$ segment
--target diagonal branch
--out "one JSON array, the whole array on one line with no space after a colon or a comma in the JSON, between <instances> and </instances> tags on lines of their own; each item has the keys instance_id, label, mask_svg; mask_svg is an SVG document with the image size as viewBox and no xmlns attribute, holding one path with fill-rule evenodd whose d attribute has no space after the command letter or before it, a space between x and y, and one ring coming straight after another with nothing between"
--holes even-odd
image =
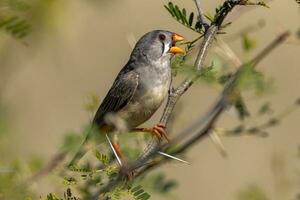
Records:
<instances>
[{"instance_id":1,"label":"diagonal branch","mask_svg":"<svg viewBox=\"0 0 300 200\"><path fill-rule=\"evenodd\" d=\"M285 32L281 34L247 64L241 66L235 73L229 81L227 85L225 85L220 97L210 111L208 112L210 116L204 115L206 116L202 117L208 119L206 125L199 131L185 142L178 148L170 153L174 154L172 155L177 155L183 153L192 148L192 146L199 142L208 135L213 128L215 124L225 109L227 105L227 99L231 94L237 85L236 82L239 77L240 72L243 66L250 64L254 69L258 65L260 61L264 58L272 51L286 40L290 34L289 32ZM145 167L138 166L136 167L141 167L137 172L135 176L136 177L140 176L146 173L151 170L160 166L168 161L165 157L161 158L154 152L151 156L156 158L149 164L145 165L145 163L138 163ZM117 178L111 181L103 187L94 195L92 199L96 199L99 195L108 191L113 188L122 181L122 177L120 174ZM181 133L178 137L173 139L169 144L165 145L157 146L156 151L160 149L167 150L174 142L178 141L178 138L187 137L186 133Z\"/></svg>"},{"instance_id":2,"label":"diagonal branch","mask_svg":"<svg viewBox=\"0 0 300 200\"><path fill-rule=\"evenodd\" d=\"M205 31L207 31L209 27L209 25L206 20L205 17L205 15L201 6L200 1L201 0L194 0L198 11L199 17L198 15L198 20L200 23L200 24L204 26Z\"/></svg>"},{"instance_id":3,"label":"diagonal branch","mask_svg":"<svg viewBox=\"0 0 300 200\"><path fill-rule=\"evenodd\" d=\"M244 65L242 65L236 72L232 77L228 84L225 86L219 99L215 104L209 113L213 113L212 115L204 127L193 136L191 137L178 148L170 153L174 154L172 155L177 155L183 153L192 148L192 146L196 144L202 140L206 136L207 136L214 127L215 124L225 109L227 105L226 100L228 96L232 93L233 89L237 86L235 83L239 76L240 71ZM249 62L254 69L260 61L264 58L272 51L286 40L290 34L289 32L284 32L277 37L264 49L255 57ZM136 176L139 176L163 164L169 160L165 158L163 158L155 162L154 162L140 170ZM171 144L161 146L161 149L165 150L172 144L178 140L178 138L187 137L184 131L171 141Z\"/></svg>"},{"instance_id":4,"label":"diagonal branch","mask_svg":"<svg viewBox=\"0 0 300 200\"><path fill-rule=\"evenodd\" d=\"M232 9L237 5L245 5L245 0L226 0L216 14L214 20L205 33L204 38L199 48L199 51L194 65L196 70L199 72L201 72L205 59L217 33L219 30L225 18ZM157 166L161 164L167 160L165 159L160 159L160 161L152 161L151 164L147 164L149 160L155 156L157 156L157 152L161 149L169 147L173 142L170 142L169 144L161 146L161 141L154 137L145 150L144 154L139 157L130 167L130 169L135 170L137 169L137 172L135 176L139 176L152 168ZM170 89L168 99L162 116L160 122L167 125L174 108L177 102L182 95L192 86L194 82L198 79L199 75L195 75L194 77L187 79L180 84L176 89ZM223 92L220 99L208 114L210 115L203 117L203 121L209 121L202 131L186 143L176 152L171 152L177 154L186 150L188 146L193 144L209 132L220 115L225 107L225 100ZM103 186L93 195L91 199L96 199L102 194L114 189L118 185L119 185L125 174L120 173L115 179L110 180L107 184ZM199 16L203 15L202 10L198 8ZM200 6L199 1L195 0L196 6Z\"/></svg>"},{"instance_id":5,"label":"diagonal branch","mask_svg":"<svg viewBox=\"0 0 300 200\"><path fill-rule=\"evenodd\" d=\"M219 30L225 18L232 10L235 6L240 5L245 5L245 0L231 0L223 2L224 3L216 14L214 21L207 30L204 35L204 39L200 45L198 53L195 61L194 66L197 72L201 72L203 65L209 50L213 42L215 37ZM168 125L168 122L171 115L177 102L184 93L192 86L194 82L198 79L199 75L195 75L194 77L187 79L180 84L176 89L169 91L169 95L167 101L164 111L160 120L160 124L161 123ZM147 146L143 155L140 156L133 165L132 169L136 169L138 165L139 166L147 162L160 148L160 142L157 138L153 138L151 142ZM210 115L204 118L203 120L206 121L210 118ZM203 13L199 13L200 16ZM214 114L212 112L208 114Z\"/></svg>"}]
</instances>

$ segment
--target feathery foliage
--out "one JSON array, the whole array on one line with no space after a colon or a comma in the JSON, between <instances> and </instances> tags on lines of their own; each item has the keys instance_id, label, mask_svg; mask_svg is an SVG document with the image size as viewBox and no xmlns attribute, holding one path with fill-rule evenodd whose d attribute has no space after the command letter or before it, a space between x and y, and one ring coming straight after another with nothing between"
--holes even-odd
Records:
<instances>
[{"instance_id":1,"label":"feathery foliage","mask_svg":"<svg viewBox=\"0 0 300 200\"><path fill-rule=\"evenodd\" d=\"M0 3L0 11L1 9L0 18L0 30L2 30L10 35L15 38L20 39L25 38L23 37L27 36L31 29L31 26L25 16L26 12L30 9L30 4L24 1L18 0L1 0Z\"/></svg>"},{"instance_id":2,"label":"feathery foliage","mask_svg":"<svg viewBox=\"0 0 300 200\"><path fill-rule=\"evenodd\" d=\"M272 82L266 79L263 73L255 69L245 60L238 75L235 86L226 102L228 106L233 106L236 110L240 120L238 124L231 129L227 130L217 131L226 136L251 135L268 136L266 129L278 125L281 121L285 114L300 107L299 99L285 112L278 114L274 113L270 102L263 102L256 112L250 112L247 106L247 99L244 98L243 93L250 91L254 91L254 95L259 95L266 94L271 90L270 86ZM107 144L103 149L102 144L92 148L93 154L79 163L72 166L68 169L62 169L59 173L64 190L62 197L53 193L49 193L46 197L47 200L71 200L88 199L93 195L95 190L116 178L121 171L112 153L104 150L110 149ZM181 8L175 4L171 2L163 6L177 22L199 34L194 40L182 43L188 54L175 57L172 61L172 67L176 74L180 74L187 78L194 76L203 81L213 88L214 86L222 87L229 82L234 74L226 62L220 59L218 65L214 57L211 65L205 66L200 72L195 70L193 65L187 64L187 59L199 40L203 38L206 30L193 12L189 12L186 8ZM162 195L170 194L177 184L175 180L168 180L163 173L152 173L152 174L138 178L132 181L123 182L104 194L108 199L117 200L127 198L137 200L145 200L150 199L152 192ZM30 33L31 25L22 13L27 11L31 8L30 4L20 0L2 0L0 6L0 8L6 8L6 12L1 13L0 18L0 29L14 37L19 39L23 38ZM0 173L0 200L5 193L5 198L16 199L22 199L37 196L32 193L28 187L19 187L20 179L19 175L24 173L28 167L34 172L41 168L41 162L36 160L32 162L32 166L26 166L25 171L20 162L10 164L8 169L16 171L18 173ZM238 0L227 0L223 4L216 8L213 16L206 14L206 17L209 21L211 25L218 25L220 30L224 29L232 23L222 23L227 13L237 4ZM122 141L124 152L130 161L137 157L142 149L139 143L145 143L149 141L149 138L126 134L126 138ZM67 133L64 140L63 149L64 152L74 152L80 144L84 136L89 132L91 127L87 127L81 133L71 132ZM264 200L268 199L262 190L255 186L251 186L239 192L238 199L243 200L253 199L258 200ZM245 54L256 48L256 42L247 32L241 35L242 46ZM100 99L96 96L92 94L90 102L85 105L85 109L90 113L94 112L98 105ZM248 123L245 119L251 117L256 118L265 117L267 120L261 120L260 123L252 124ZM243 5L256 5L268 7L264 2L260 1L254 3L249 1L245 0ZM5 127L2 123L2 116L0 111L0 138ZM170 153L178 147L173 145L170 149ZM72 191L76 191L75 197ZM128 141L136 141L131 143Z\"/></svg>"},{"instance_id":3,"label":"feathery foliage","mask_svg":"<svg viewBox=\"0 0 300 200\"><path fill-rule=\"evenodd\" d=\"M202 25L198 20L194 19L195 17L195 16L194 12L188 12L187 9L183 8L179 8L179 6L174 4L171 2L170 1L167 5L163 5L166 9L176 21L177 21L188 28L198 33L204 33L204 30Z\"/></svg>"}]
</instances>

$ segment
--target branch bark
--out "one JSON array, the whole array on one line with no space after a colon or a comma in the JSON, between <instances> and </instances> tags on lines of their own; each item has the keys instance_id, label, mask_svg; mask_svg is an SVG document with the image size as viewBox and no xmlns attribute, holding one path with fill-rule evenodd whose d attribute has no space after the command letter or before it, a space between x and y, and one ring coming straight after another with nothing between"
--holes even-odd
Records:
<instances>
[{"instance_id":1,"label":"branch bark","mask_svg":"<svg viewBox=\"0 0 300 200\"><path fill-rule=\"evenodd\" d=\"M236 72L224 87L224 88L219 98L215 104L208 113L201 117L201 122L205 121L202 119L207 119L206 125L199 131L194 135L187 140L182 144L175 151L171 152L174 155L182 154L188 150L194 145L201 141L204 137L208 135L223 112L227 105L227 99L228 97L236 86L236 80L238 79L240 71L244 65L243 64ZM260 61L264 58L272 51L286 40L290 34L289 32L284 32L277 37L264 49L259 53L252 60L245 64L246 65L250 64L254 68L258 65ZM136 177L140 176L160 166L168 161L168 159L164 157L159 159L153 159L158 160L145 165L145 163L138 163L145 166L141 168L137 172L135 176ZM105 193L113 188L123 180L120 174L116 179L111 181L103 187L94 195L92 199L97 199L100 194ZM177 141L178 141L178 138L187 137L186 133L182 133L176 138L175 138L169 143L165 145L157 146L156 147L155 151L151 154L149 158L144 160L146 162L155 155L157 150L161 149L165 150ZM135 167L140 167L139 165Z\"/></svg>"},{"instance_id":2,"label":"branch bark","mask_svg":"<svg viewBox=\"0 0 300 200\"><path fill-rule=\"evenodd\" d=\"M232 0L230 1L225 1L221 9L217 12L214 20L207 30L205 31L204 38L199 48L199 51L194 64L195 68L200 73L207 55L216 35L220 28L225 18L232 9L237 5L245 5L245 0ZM171 153L177 154L181 153L185 151L202 138L209 133L215 123L223 111L225 107L227 98L227 92L232 90L234 83L235 78L232 78L224 89L219 99L210 111L202 118L202 122L209 121L204 128L193 137L188 140L178 149ZM165 149L169 147L176 139L171 141L169 144L161 145L159 139L153 138L152 142L150 142L145 152L135 163L131 165L130 169L138 169L138 170L135 176L139 176L143 174L151 169L160 165L167 161L163 158L158 161L153 161L151 164L145 165L153 156L155 156L157 151L161 149ZM170 117L176 104L180 98L193 84L198 78L198 75L195 75L193 78L187 79L180 84L176 89L170 89L168 99L162 116L160 122L167 125ZM105 193L110 190L114 188L122 179L122 175L120 172L119 175L116 179L110 181L96 192L91 199L97 199L99 195ZM199 1L195 0L198 11L199 16L203 16ZM238 77L238 70L236 74L237 75L233 77Z\"/></svg>"},{"instance_id":3,"label":"branch bark","mask_svg":"<svg viewBox=\"0 0 300 200\"><path fill-rule=\"evenodd\" d=\"M239 73L243 66L241 66L232 77L228 84L224 88L220 97L215 104L208 113L212 113L211 114L210 118L204 127L194 135L187 140L182 144L176 150L171 152L172 155L176 155L181 154L192 148L192 146L200 142L204 137L208 135L213 128L215 124L225 109L227 105L226 99L231 93L233 88L236 86L235 81L237 80ZM272 51L281 44L289 37L290 33L288 32L284 32L277 37L264 49L255 57L249 62L254 69L264 57L265 58ZM141 170L140 170L136 176L139 176L163 164L169 160L166 158L162 158L161 160L152 163ZM186 132L182 132L178 137L172 140L171 144L163 145L160 149L166 150L172 144L178 140L178 139L183 137L187 137ZM201 119L209 117L205 114L204 117L199 118Z\"/></svg>"},{"instance_id":4,"label":"branch bark","mask_svg":"<svg viewBox=\"0 0 300 200\"><path fill-rule=\"evenodd\" d=\"M198 20L204 27L206 32L208 30L209 26L209 25L206 20L205 17L205 15L203 11L202 7L200 3L200 0L194 0L195 2L195 4L197 8L199 16L198 15Z\"/></svg>"},{"instance_id":5,"label":"branch bark","mask_svg":"<svg viewBox=\"0 0 300 200\"><path fill-rule=\"evenodd\" d=\"M215 18L213 22L205 32L203 41L200 45L198 53L194 64L196 71L200 74L205 60L209 50L213 42L215 37L228 13L237 5L245 5L245 0L238 0L234 1L225 1L218 12L216 13ZM195 75L195 76L182 82L175 90L170 89L166 107L165 105L164 111L160 120L160 124L161 123L168 125L168 122L176 104L180 98L193 84L199 77L199 75ZM147 162L160 148L160 142L157 138L153 138L153 139L147 146L145 153L141 155L133 165L132 168L135 169L140 166ZM198 0L194 0L198 11L198 14L203 16L202 9L197 7L201 5ZM206 120L211 116L205 116L204 121ZM213 114L214 110L212 109L213 112L208 112L208 114Z\"/></svg>"}]
</instances>

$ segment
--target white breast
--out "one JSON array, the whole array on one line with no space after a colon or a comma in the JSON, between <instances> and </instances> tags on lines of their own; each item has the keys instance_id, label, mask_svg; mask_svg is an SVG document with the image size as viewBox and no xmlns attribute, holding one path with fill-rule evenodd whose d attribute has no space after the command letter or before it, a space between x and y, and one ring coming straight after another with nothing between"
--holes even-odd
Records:
<instances>
[{"instance_id":1,"label":"white breast","mask_svg":"<svg viewBox=\"0 0 300 200\"><path fill-rule=\"evenodd\" d=\"M160 86L161 87L156 87L148 91L134 101L132 101L127 105L120 111L118 112L119 116L123 118L127 123L128 127L131 128L138 126L143 123L150 118L163 102L168 92L168 87Z\"/></svg>"},{"instance_id":2,"label":"white breast","mask_svg":"<svg viewBox=\"0 0 300 200\"><path fill-rule=\"evenodd\" d=\"M141 99L140 104L143 105L144 108L148 108L150 110L155 110L160 106L167 94L168 90L168 86L164 85L160 85L162 86L157 86L153 88L143 95Z\"/></svg>"},{"instance_id":3,"label":"white breast","mask_svg":"<svg viewBox=\"0 0 300 200\"><path fill-rule=\"evenodd\" d=\"M171 80L171 70L168 62L161 62L155 64L160 68L156 68L153 66L149 66L142 68L137 69L139 73L140 77L139 81L139 85L133 97L129 103L121 110L117 113L127 122L129 128L133 128L143 123L151 117L154 113L161 105L167 95Z\"/></svg>"}]
</instances>

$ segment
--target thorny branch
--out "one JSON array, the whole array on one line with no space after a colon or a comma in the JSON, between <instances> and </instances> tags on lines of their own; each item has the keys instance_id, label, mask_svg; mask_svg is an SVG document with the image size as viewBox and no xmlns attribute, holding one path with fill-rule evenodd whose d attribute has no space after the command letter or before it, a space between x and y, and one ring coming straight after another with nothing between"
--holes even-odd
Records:
<instances>
[{"instance_id":1,"label":"thorny branch","mask_svg":"<svg viewBox=\"0 0 300 200\"><path fill-rule=\"evenodd\" d=\"M199 17L198 15L198 20L200 23L201 24L204 26L206 32L208 30L209 26L209 25L206 21L204 13L200 3L200 0L195 0L195 3L198 11Z\"/></svg>"},{"instance_id":2,"label":"thorny branch","mask_svg":"<svg viewBox=\"0 0 300 200\"><path fill-rule=\"evenodd\" d=\"M150 142L143 155L132 164L130 168L136 170L135 177L141 176L151 170L160 166L168 161L168 159L157 155L157 151L160 150L167 152L173 155L177 155L185 152L211 132L216 122L222 114L228 103L228 98L235 87L236 80L243 65L241 65L225 86L221 94L209 111L194 122L187 128L179 133L177 137L173 138L168 144L161 144L160 141L155 138ZM194 64L195 68L199 73L202 70L203 64L209 49L227 14L237 5L245 5L246 0L228 0L224 2L220 12L217 13L211 25L208 25L205 20L203 11L201 8L199 0L194 0L199 14L198 19L205 29L204 39L203 40L199 47L199 51ZM179 99L193 84L198 78L198 74L195 77L185 80L176 88L170 90L167 102L162 116L160 122L167 124L170 122L170 117L176 104ZM285 32L278 37L252 60L248 64L254 67L269 53L286 39L289 33ZM91 199L98 199L100 196L105 198L105 193L112 190L124 181L124 175L121 172L116 178L111 180L105 185L101 186ZM51 163L57 163L57 159L62 161L66 155L66 151L56 157L53 162L50 162L50 167L47 167L31 179L28 180L31 182L42 175L53 169L56 165L52 165ZM170 150L171 145L181 143L178 148L174 150ZM195 130L201 127L201 129L195 133Z\"/></svg>"},{"instance_id":3,"label":"thorny branch","mask_svg":"<svg viewBox=\"0 0 300 200\"><path fill-rule=\"evenodd\" d=\"M225 18L232 9L237 5L245 5L245 0L237 0L235 1L225 1L218 13L216 13L215 19L206 32L205 32L203 41L200 45L199 50L194 65L195 69L199 72L201 71L209 49L213 42L215 37L221 26ZM184 81L179 85L176 89L169 91L168 99L162 116L159 122L167 125L170 117L177 102L180 98L193 84L198 78L198 75L197 75ZM134 169L138 166L142 165L154 154L159 150L160 141L156 138L153 138L152 142L150 142L146 151L135 163L136 163L133 167ZM208 112L204 120L205 122L213 113L214 115L214 110L210 110L213 112ZM198 1L195 0L196 6L200 5ZM199 15L203 15L203 13L199 13Z\"/></svg>"},{"instance_id":4,"label":"thorny branch","mask_svg":"<svg viewBox=\"0 0 300 200\"><path fill-rule=\"evenodd\" d=\"M173 155L175 155L183 153L197 143L203 138L209 134L214 127L214 125L221 115L228 104L227 99L231 94L236 85L235 83L239 77L240 70L242 69L242 65L232 77L224 88L218 100L210 110L209 115L205 114L203 118L198 119L194 124L198 124L198 127L205 123L204 118L208 119L206 120L206 125L199 131L187 140L178 148L170 153ZM253 68L256 67L259 62L286 39L287 39L290 34L289 32L284 32L277 37L273 42L264 49L254 58L249 62ZM173 144L179 141L181 141L182 137L187 137L194 131L190 129L182 132L168 144L162 145L159 149L165 150ZM138 172L137 176L141 175L153 168L161 165L167 161L166 157L159 160L148 165Z\"/></svg>"},{"instance_id":5,"label":"thorny branch","mask_svg":"<svg viewBox=\"0 0 300 200\"><path fill-rule=\"evenodd\" d=\"M161 144L159 140L155 138L150 142L144 154L131 165L130 169L136 170L135 177L142 175L150 170L159 166L166 162L167 158L159 158L156 153L159 150L167 151L170 146L175 143L181 141L182 137L187 137L186 133L192 134L196 127L204 126L202 129L187 140L176 149L169 153L176 155L184 152L189 149L192 145L196 144L214 128L214 125L221 115L229 102L228 101L229 96L235 88L242 66L233 75L225 86L219 98L209 111L195 123L193 123L193 129L186 130L181 133L168 144ZM211 45L227 14L237 5L245 5L245 0L238 0L236 1L230 1L233 2L230 6L226 0L223 6L223 11L219 12L214 21L208 28L205 33L204 38L199 48L199 51L194 65L197 71L201 71L204 62ZM167 125L174 108L179 99L193 84L197 80L198 76L183 81L177 88L170 90L167 102L162 116L160 122ZM248 64L254 67L276 47L280 44L289 36L289 32L285 32L278 37L252 60ZM103 194L117 186L123 179L123 175L120 173L116 178L110 181L99 189L92 197L91 199L97 199L99 195ZM198 0L194 0L198 9L199 16L203 16L203 14Z\"/></svg>"}]
</instances>

